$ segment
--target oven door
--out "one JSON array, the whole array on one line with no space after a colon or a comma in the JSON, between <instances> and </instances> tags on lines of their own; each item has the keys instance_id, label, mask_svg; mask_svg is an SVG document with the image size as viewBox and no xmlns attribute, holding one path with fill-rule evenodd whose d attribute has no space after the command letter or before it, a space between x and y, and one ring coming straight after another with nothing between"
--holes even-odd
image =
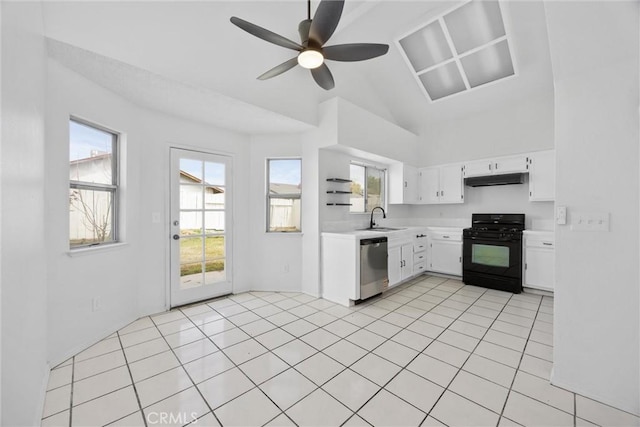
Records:
<instances>
[{"instance_id":1,"label":"oven door","mask_svg":"<svg viewBox=\"0 0 640 427\"><path fill-rule=\"evenodd\" d=\"M465 272L481 273L484 275L493 275L518 279L521 278L522 266L522 240L516 240L502 241L497 239L489 238L465 236L463 242L463 268Z\"/></svg>"}]
</instances>

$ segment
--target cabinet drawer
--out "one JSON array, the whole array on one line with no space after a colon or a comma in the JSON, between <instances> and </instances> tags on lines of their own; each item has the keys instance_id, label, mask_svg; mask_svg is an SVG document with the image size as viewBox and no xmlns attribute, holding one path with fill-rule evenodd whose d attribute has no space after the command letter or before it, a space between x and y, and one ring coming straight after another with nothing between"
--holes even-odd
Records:
<instances>
[{"instance_id":1,"label":"cabinet drawer","mask_svg":"<svg viewBox=\"0 0 640 427\"><path fill-rule=\"evenodd\" d=\"M462 242L462 234L458 233L457 233L436 232L438 233L432 233L430 237L431 237L432 240L455 241Z\"/></svg>"},{"instance_id":2,"label":"cabinet drawer","mask_svg":"<svg viewBox=\"0 0 640 427\"><path fill-rule=\"evenodd\" d=\"M421 242L419 243L414 243L414 253L418 253L423 252L426 250L426 242Z\"/></svg>"},{"instance_id":3,"label":"cabinet drawer","mask_svg":"<svg viewBox=\"0 0 640 427\"><path fill-rule=\"evenodd\" d=\"M418 253L414 253L413 257L414 263L426 262L426 252L422 252Z\"/></svg>"},{"instance_id":4,"label":"cabinet drawer","mask_svg":"<svg viewBox=\"0 0 640 427\"><path fill-rule=\"evenodd\" d=\"M422 260L421 262L417 263L414 262L413 270L414 274L416 274L424 272L427 270L426 265L426 260Z\"/></svg>"},{"instance_id":5,"label":"cabinet drawer","mask_svg":"<svg viewBox=\"0 0 640 427\"><path fill-rule=\"evenodd\" d=\"M526 242L525 247L530 247L547 248L552 249L556 246L554 240L550 239L533 240L527 239Z\"/></svg>"}]
</instances>

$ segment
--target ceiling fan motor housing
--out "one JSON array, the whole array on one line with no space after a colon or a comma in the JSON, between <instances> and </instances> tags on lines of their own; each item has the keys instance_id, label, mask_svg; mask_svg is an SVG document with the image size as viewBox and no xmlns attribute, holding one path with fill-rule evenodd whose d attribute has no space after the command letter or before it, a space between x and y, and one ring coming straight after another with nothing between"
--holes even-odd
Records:
<instances>
[{"instance_id":1,"label":"ceiling fan motor housing","mask_svg":"<svg viewBox=\"0 0 640 427\"><path fill-rule=\"evenodd\" d=\"M309 33L312 21L309 19L307 19L300 22L298 27L298 31L300 36L301 43L304 47L308 47L309 45Z\"/></svg>"}]
</instances>

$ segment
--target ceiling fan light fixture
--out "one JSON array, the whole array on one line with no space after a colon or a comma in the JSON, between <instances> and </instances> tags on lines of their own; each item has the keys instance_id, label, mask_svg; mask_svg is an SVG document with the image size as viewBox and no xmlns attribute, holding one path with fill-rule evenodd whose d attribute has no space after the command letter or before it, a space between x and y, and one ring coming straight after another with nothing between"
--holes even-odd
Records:
<instances>
[{"instance_id":1,"label":"ceiling fan light fixture","mask_svg":"<svg viewBox=\"0 0 640 427\"><path fill-rule=\"evenodd\" d=\"M324 61L324 57L321 52L313 49L307 49L300 52L297 58L298 64L302 67L308 69L314 69L322 65Z\"/></svg>"}]
</instances>

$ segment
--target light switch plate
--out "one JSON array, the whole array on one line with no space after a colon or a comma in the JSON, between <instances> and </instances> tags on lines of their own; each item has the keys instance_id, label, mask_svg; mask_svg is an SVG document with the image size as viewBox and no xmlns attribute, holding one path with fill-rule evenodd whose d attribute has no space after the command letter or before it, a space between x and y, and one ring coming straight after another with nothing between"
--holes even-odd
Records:
<instances>
[{"instance_id":1,"label":"light switch plate","mask_svg":"<svg viewBox=\"0 0 640 427\"><path fill-rule=\"evenodd\" d=\"M601 213L578 213L572 214L571 227L571 231L589 231L591 232L600 231L609 232L609 213Z\"/></svg>"},{"instance_id":2,"label":"light switch plate","mask_svg":"<svg viewBox=\"0 0 640 427\"><path fill-rule=\"evenodd\" d=\"M558 225L565 225L567 220L567 208L564 206L558 206L556 209L556 221Z\"/></svg>"}]
</instances>

